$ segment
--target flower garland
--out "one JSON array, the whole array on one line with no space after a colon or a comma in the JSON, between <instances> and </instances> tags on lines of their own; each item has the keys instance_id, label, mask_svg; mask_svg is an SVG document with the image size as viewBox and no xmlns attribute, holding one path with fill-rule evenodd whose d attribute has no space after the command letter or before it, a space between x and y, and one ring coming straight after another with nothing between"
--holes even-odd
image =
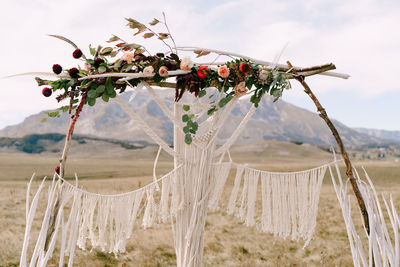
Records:
<instances>
[{"instance_id":1,"label":"flower garland","mask_svg":"<svg viewBox=\"0 0 400 267\"><path fill-rule=\"evenodd\" d=\"M83 61L84 67L76 67L65 69L59 64L53 64L52 71L62 77L54 81L48 81L37 78L39 86L46 85L42 90L42 94L46 97L50 97L53 92L62 92L56 98L58 102L69 99L69 105L62 106L54 112L48 112L49 117L59 117L59 111L71 113L78 105L79 99L90 106L94 106L99 98L106 102L125 91L127 84L126 79L122 80L118 77L101 77L81 79L91 75L111 73L139 73L143 74L141 78L128 79L129 85L136 86L143 80L157 84L165 81L169 76L169 71L180 70L188 71L188 73L176 76L175 101L179 101L185 92L189 92L200 98L206 95L206 88L215 87L222 95L218 102L213 101L208 112L210 116L215 112L222 108L235 96L242 96L246 94L251 94L250 101L256 108L265 92L275 97L275 101L279 99L284 89L289 89L290 85L286 73L254 63L245 59L238 58L217 67L211 67L194 64L190 57L178 58L175 42L170 33L164 17L164 21L155 19L147 26L133 19L127 19L129 28L138 30L134 35L143 34L144 38L158 37L171 51L167 53L157 53L153 55L148 52L144 46L134 43L129 43L114 34L107 42L116 44L112 46L104 47L99 46L95 48L89 46L90 58L85 56L81 50L72 41L60 36L52 36L68 42L75 47L72 57ZM196 134L198 127L197 122L193 121L194 114L184 114L181 120L187 124L183 129L186 135L184 140L189 145L192 141L192 134ZM151 28L159 23L164 24L169 33L157 33ZM201 51L195 51L197 57L209 54L209 52ZM184 105L184 109L187 113L191 107ZM171 46L167 41L173 42Z\"/></svg>"}]
</instances>

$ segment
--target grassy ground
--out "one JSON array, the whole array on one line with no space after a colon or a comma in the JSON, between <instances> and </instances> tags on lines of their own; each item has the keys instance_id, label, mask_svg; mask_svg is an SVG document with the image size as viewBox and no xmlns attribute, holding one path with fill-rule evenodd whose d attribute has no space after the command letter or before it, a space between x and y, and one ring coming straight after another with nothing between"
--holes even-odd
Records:
<instances>
[{"instance_id":1,"label":"grassy ground","mask_svg":"<svg viewBox=\"0 0 400 267\"><path fill-rule=\"evenodd\" d=\"M302 243L276 238L268 234L260 233L255 227L247 228L236 217L226 215L225 208L233 182L234 171L232 171L224 192L220 211L207 214L204 259L204 266L353 266L346 232L340 209L329 176L325 177L321 193L317 226L314 238L306 249L302 249ZM18 265L25 224L25 199L26 181L35 170L39 177L51 174L57 162L57 157L51 154L36 156L21 154L0 154L0 266L14 266ZM68 170L73 170L80 174L80 185L91 191L106 193L124 192L137 188L151 181L151 175L156 148L148 148L144 151L132 151L127 155L103 153L84 157L70 156ZM127 253L117 257L97 250L89 252L77 251L75 266L175 266L175 256L171 228L170 224L160 224L144 231L137 225L132 237L127 244ZM237 146L232 149L232 156L236 162L252 162L252 166L263 169L287 171L303 169L316 166L332 159L330 154L312 147L276 142L267 142L252 146ZM400 172L400 163L388 161L368 161L355 164L365 166L380 192L393 193L397 207L400 211L400 188L399 184ZM158 165L158 173L165 173L172 167L170 160L164 155ZM36 234L40 226L40 221L36 220L32 231ZM43 211L44 197L38 210ZM56 259L52 259L51 266L56 266ZM72 171L66 175L74 175Z\"/></svg>"}]
</instances>

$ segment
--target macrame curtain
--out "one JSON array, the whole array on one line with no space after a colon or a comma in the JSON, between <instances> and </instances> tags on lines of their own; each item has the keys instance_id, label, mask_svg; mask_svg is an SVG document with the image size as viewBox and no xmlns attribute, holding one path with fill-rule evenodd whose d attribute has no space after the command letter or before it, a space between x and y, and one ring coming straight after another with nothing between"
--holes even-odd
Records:
<instances>
[{"instance_id":1,"label":"macrame curtain","mask_svg":"<svg viewBox=\"0 0 400 267\"><path fill-rule=\"evenodd\" d=\"M131 236L135 223L141 217L141 226L145 229L157 222L166 222L170 220L173 224L175 248L178 266L201 266L204 243L204 229L207 209L218 210L221 197L231 166L238 166L235 181L228 205L228 214L236 213L249 227L259 222L260 229L285 238L289 237L295 240L304 239L307 246L314 231L321 184L327 165L307 171L292 173L276 173L257 170L230 162L214 163L217 157L222 158L239 135L255 110L251 108L229 139L220 148L216 149L216 140L218 133L239 99L235 96L225 107L203 122L199 120L207 111L210 106L197 100L190 104L190 108L200 125L191 145L185 145L181 120L183 113L182 103L174 103L172 112L150 85L143 83L147 90L166 115L174 124L174 147L172 148L122 100L117 95L116 100L127 114L164 150L174 158L174 170L144 187L127 193L115 195L104 195L91 193L81 189L59 177L54 177L49 190L47 207L40 232L30 262L30 266L45 266L54 250L58 235L61 235L61 242L59 266L63 266L65 257L69 255L68 266L72 266L76 246L82 249L97 247L106 252L118 253L124 252L127 239ZM21 258L21 266L26 266L30 232L37 205L38 198L44 187L42 183L30 205L27 197L27 223L24 243ZM259 219L256 211L257 191L261 191L261 201L262 213ZM50 228L55 230L52 238L46 244L47 234ZM49 225L51 216L55 217L55 227ZM71 210L64 209L68 204ZM58 214L51 214L56 209Z\"/></svg>"},{"instance_id":2,"label":"macrame curtain","mask_svg":"<svg viewBox=\"0 0 400 267\"><path fill-rule=\"evenodd\" d=\"M305 242L304 246L307 246L313 236L316 224L320 191L322 183L328 164L313 169L297 172L271 172L258 170L241 165L236 165L236 175L233 188L230 197L227 209L227 214L234 214L242 220L246 226L254 226L258 221L258 228L263 232L271 233L282 238L290 238L293 240L303 239ZM256 203L261 209L261 213L256 219ZM257 199L257 192L261 192L261 196Z\"/></svg>"}]
</instances>

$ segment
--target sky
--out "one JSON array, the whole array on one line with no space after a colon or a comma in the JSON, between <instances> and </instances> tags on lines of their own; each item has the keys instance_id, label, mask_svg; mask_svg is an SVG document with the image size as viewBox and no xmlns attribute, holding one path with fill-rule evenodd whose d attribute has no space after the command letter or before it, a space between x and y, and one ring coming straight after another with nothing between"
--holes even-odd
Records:
<instances>
[{"instance_id":1,"label":"sky","mask_svg":"<svg viewBox=\"0 0 400 267\"><path fill-rule=\"evenodd\" d=\"M333 62L339 71L352 76L347 80L318 75L306 79L310 86L331 117L349 126L393 130L400 130L400 86L398 80L400 69L400 1L394 0L366 1L346 0L271 1L251 0L227 1L146 1L128 0L101 1L16 0L3 3L0 13L1 54L0 77L18 73L34 71L50 71L53 64L57 63L68 68L80 63L72 58L73 47L63 42L47 36L47 34L60 34L72 40L88 55L88 45L103 44L114 34L136 43L144 44L152 52L167 51L158 40L145 40L133 35L133 31L125 26L125 18L130 17L142 22L149 22L154 18L162 18L162 12L166 13L168 24L178 46L196 46L233 52L263 60L271 61L288 44L278 63L285 63L288 59L294 65L307 67ZM58 104L53 97L44 98L33 77L0 78L0 128L22 122L25 117L43 110L57 108ZM283 100L311 111L316 111L313 103L298 84L293 82L293 89L284 93Z\"/></svg>"}]
</instances>

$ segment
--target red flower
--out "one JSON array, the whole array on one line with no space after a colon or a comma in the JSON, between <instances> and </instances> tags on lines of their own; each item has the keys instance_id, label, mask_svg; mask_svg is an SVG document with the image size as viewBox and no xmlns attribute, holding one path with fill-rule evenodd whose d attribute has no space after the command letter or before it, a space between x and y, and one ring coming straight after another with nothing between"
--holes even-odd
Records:
<instances>
[{"instance_id":1,"label":"red flower","mask_svg":"<svg viewBox=\"0 0 400 267\"><path fill-rule=\"evenodd\" d=\"M52 94L52 89L48 87L44 87L46 88L43 88L42 93L45 97L50 97Z\"/></svg>"},{"instance_id":2,"label":"red flower","mask_svg":"<svg viewBox=\"0 0 400 267\"><path fill-rule=\"evenodd\" d=\"M76 68L71 68L68 72L70 77L73 78L77 78L79 77L78 73L79 75L79 70Z\"/></svg>"},{"instance_id":3,"label":"red flower","mask_svg":"<svg viewBox=\"0 0 400 267\"><path fill-rule=\"evenodd\" d=\"M250 69L250 67L248 63L244 62L242 62L239 67L239 70L244 73L247 73Z\"/></svg>"},{"instance_id":4,"label":"red flower","mask_svg":"<svg viewBox=\"0 0 400 267\"><path fill-rule=\"evenodd\" d=\"M60 172L60 166L58 166L55 168L55 171L59 176Z\"/></svg>"},{"instance_id":5,"label":"red flower","mask_svg":"<svg viewBox=\"0 0 400 267\"><path fill-rule=\"evenodd\" d=\"M62 71L62 67L58 64L54 64L52 68L53 72L56 74L60 74Z\"/></svg>"},{"instance_id":6,"label":"red flower","mask_svg":"<svg viewBox=\"0 0 400 267\"><path fill-rule=\"evenodd\" d=\"M73 53L73 57L76 59L79 59L83 54L81 50L80 49L76 49Z\"/></svg>"},{"instance_id":7,"label":"red flower","mask_svg":"<svg viewBox=\"0 0 400 267\"><path fill-rule=\"evenodd\" d=\"M208 70L210 69L206 66L200 66L200 68L198 70L197 74L199 78L204 79L207 75L206 70Z\"/></svg>"}]
</instances>

